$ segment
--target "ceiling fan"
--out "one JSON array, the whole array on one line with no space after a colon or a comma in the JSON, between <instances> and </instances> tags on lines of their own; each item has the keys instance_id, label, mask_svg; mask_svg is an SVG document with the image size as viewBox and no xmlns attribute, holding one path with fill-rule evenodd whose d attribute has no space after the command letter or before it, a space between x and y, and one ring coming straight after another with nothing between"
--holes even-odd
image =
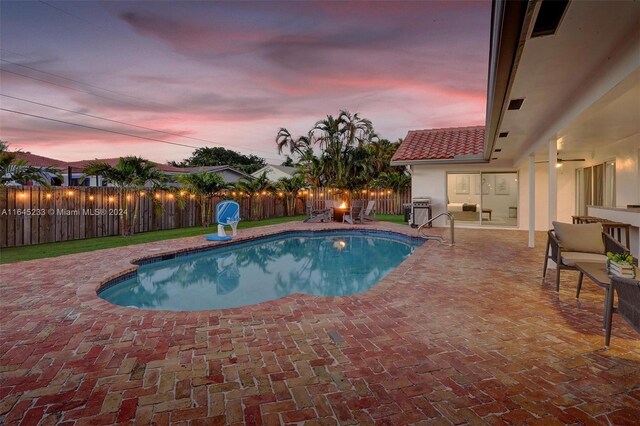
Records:
<instances>
[{"instance_id":1,"label":"ceiling fan","mask_svg":"<svg viewBox=\"0 0 640 426\"><path fill-rule=\"evenodd\" d=\"M586 161L586 159L582 158L575 158L563 159L558 156L560 155L558 152L557 164L561 164L565 162L577 162ZM548 163L549 161L550 160L546 160L542 161L539 161L535 162L536 164L543 163Z\"/></svg>"}]
</instances>

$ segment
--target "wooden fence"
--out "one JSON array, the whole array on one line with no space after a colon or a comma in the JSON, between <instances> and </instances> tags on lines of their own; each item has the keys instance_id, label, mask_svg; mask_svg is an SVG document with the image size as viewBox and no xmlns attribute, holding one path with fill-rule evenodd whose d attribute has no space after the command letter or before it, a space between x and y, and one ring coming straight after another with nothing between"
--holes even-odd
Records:
<instances>
[{"instance_id":1,"label":"wooden fence","mask_svg":"<svg viewBox=\"0 0 640 426\"><path fill-rule=\"evenodd\" d=\"M116 188L96 187L56 187L49 189L38 187L21 187L0 188L0 247L10 247L117 235L121 234L119 215L126 209L130 214L134 211L134 196L122 200ZM141 195L136 233L196 226L200 225L201 207L197 199L189 194L157 191L152 195ZM306 199L310 199L319 205L324 205L324 201L329 199L349 201L353 199L375 200L377 213L400 214L402 203L409 201L408 193L395 194L390 191L372 191L353 193L339 192L329 189L317 189L312 191L306 191L296 202L295 214L304 214ZM240 198L239 193L228 193L241 204L241 218L254 220L286 216L285 198L279 193ZM224 198L215 197L212 207Z\"/></svg>"},{"instance_id":2,"label":"wooden fence","mask_svg":"<svg viewBox=\"0 0 640 426\"><path fill-rule=\"evenodd\" d=\"M411 202L410 190L408 189L397 192L386 189L377 189L353 191L349 191L326 188L318 188L308 192L305 196L314 201L314 207L319 208L324 207L324 200L334 200L343 201L349 204L351 200L376 201L375 208L375 212L379 214L403 214L402 205Z\"/></svg>"}]
</instances>

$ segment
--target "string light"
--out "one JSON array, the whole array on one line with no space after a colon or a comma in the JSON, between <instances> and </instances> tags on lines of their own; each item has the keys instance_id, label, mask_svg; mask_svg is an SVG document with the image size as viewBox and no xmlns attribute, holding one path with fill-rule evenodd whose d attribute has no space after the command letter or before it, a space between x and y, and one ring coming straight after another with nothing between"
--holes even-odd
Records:
<instances>
[{"instance_id":1,"label":"string light","mask_svg":"<svg viewBox=\"0 0 640 426\"><path fill-rule=\"evenodd\" d=\"M158 194L155 194L155 198L158 199L160 199L160 194L156 193Z\"/></svg>"},{"instance_id":2,"label":"string light","mask_svg":"<svg viewBox=\"0 0 640 426\"><path fill-rule=\"evenodd\" d=\"M52 194L48 193L47 192L46 197L47 199L51 199L52 198Z\"/></svg>"},{"instance_id":3,"label":"string light","mask_svg":"<svg viewBox=\"0 0 640 426\"><path fill-rule=\"evenodd\" d=\"M187 193L185 191L180 191L180 196L183 196Z\"/></svg>"},{"instance_id":4,"label":"string light","mask_svg":"<svg viewBox=\"0 0 640 426\"><path fill-rule=\"evenodd\" d=\"M194 199L195 197L194 193L193 195L192 193L190 196L191 199Z\"/></svg>"},{"instance_id":5,"label":"string light","mask_svg":"<svg viewBox=\"0 0 640 426\"><path fill-rule=\"evenodd\" d=\"M130 200L130 196L128 194L126 197L126 200Z\"/></svg>"},{"instance_id":6,"label":"string light","mask_svg":"<svg viewBox=\"0 0 640 426\"><path fill-rule=\"evenodd\" d=\"M264 192L263 190L262 195L266 195L267 194L265 190Z\"/></svg>"},{"instance_id":7,"label":"string light","mask_svg":"<svg viewBox=\"0 0 640 426\"><path fill-rule=\"evenodd\" d=\"M26 196L27 195L23 192L24 193L20 193L19 196L21 198L25 198Z\"/></svg>"},{"instance_id":8,"label":"string light","mask_svg":"<svg viewBox=\"0 0 640 426\"><path fill-rule=\"evenodd\" d=\"M145 196L146 195L144 191L142 191L138 194L141 196Z\"/></svg>"},{"instance_id":9,"label":"string light","mask_svg":"<svg viewBox=\"0 0 640 426\"><path fill-rule=\"evenodd\" d=\"M171 193L170 193L167 195L169 199L173 199L174 197L175 196Z\"/></svg>"},{"instance_id":10,"label":"string light","mask_svg":"<svg viewBox=\"0 0 640 426\"><path fill-rule=\"evenodd\" d=\"M108 200L110 201L108 202L113 202L114 201L114 197L112 196L110 196Z\"/></svg>"},{"instance_id":11,"label":"string light","mask_svg":"<svg viewBox=\"0 0 640 426\"><path fill-rule=\"evenodd\" d=\"M92 195L90 195L89 198L90 201L93 201L94 200L94 196Z\"/></svg>"},{"instance_id":12,"label":"string light","mask_svg":"<svg viewBox=\"0 0 640 426\"><path fill-rule=\"evenodd\" d=\"M68 191L67 194L69 196L73 196L74 194L74 192L72 191Z\"/></svg>"}]
</instances>

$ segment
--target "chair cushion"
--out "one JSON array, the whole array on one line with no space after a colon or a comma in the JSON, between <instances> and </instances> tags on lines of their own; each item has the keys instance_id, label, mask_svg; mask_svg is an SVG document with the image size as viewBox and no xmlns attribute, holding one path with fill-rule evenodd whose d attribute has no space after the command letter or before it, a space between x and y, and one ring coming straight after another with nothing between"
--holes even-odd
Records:
<instances>
[{"instance_id":1,"label":"chair cushion","mask_svg":"<svg viewBox=\"0 0 640 426\"><path fill-rule=\"evenodd\" d=\"M602 226L600 223L582 224L570 224L557 222L553 222L555 233L562 246L563 250L574 252L593 253L604 254L605 248L602 235Z\"/></svg>"},{"instance_id":2,"label":"chair cushion","mask_svg":"<svg viewBox=\"0 0 640 426\"><path fill-rule=\"evenodd\" d=\"M601 254L578 252L562 252L562 264L569 266L575 266L576 263L583 262L598 263L600 262L604 264L607 260L606 256Z\"/></svg>"}]
</instances>

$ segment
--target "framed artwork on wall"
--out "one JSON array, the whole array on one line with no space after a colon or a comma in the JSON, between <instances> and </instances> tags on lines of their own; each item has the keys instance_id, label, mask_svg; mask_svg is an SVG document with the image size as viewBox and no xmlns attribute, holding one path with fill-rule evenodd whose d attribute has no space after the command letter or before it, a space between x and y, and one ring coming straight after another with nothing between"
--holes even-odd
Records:
<instances>
[{"instance_id":1,"label":"framed artwork on wall","mask_svg":"<svg viewBox=\"0 0 640 426\"><path fill-rule=\"evenodd\" d=\"M456 194L469 194L470 192L470 179L469 175L464 175L460 174L462 175L456 175L456 183L455 188Z\"/></svg>"},{"instance_id":2,"label":"framed artwork on wall","mask_svg":"<svg viewBox=\"0 0 640 426\"><path fill-rule=\"evenodd\" d=\"M475 195L480 195L480 192L482 192L482 195L488 195L492 186L493 188L493 175L486 174L481 176L479 175L474 177Z\"/></svg>"},{"instance_id":3,"label":"framed artwork on wall","mask_svg":"<svg viewBox=\"0 0 640 426\"><path fill-rule=\"evenodd\" d=\"M498 176L496 177L495 186L495 194L498 195L510 195L509 184L506 177L504 176Z\"/></svg>"}]
</instances>

